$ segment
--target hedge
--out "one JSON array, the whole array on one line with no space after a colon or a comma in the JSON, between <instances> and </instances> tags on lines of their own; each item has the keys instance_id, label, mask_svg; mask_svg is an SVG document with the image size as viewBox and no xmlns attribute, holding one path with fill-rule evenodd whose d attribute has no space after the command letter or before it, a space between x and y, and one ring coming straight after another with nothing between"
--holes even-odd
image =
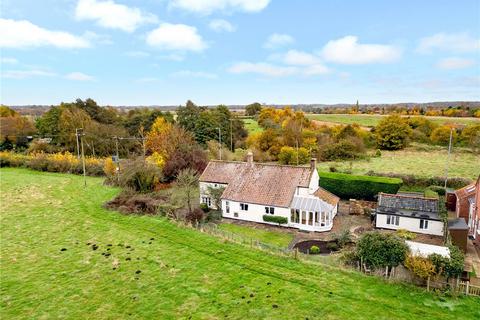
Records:
<instances>
[{"instance_id":1,"label":"hedge","mask_svg":"<svg viewBox=\"0 0 480 320\"><path fill-rule=\"evenodd\" d=\"M263 215L263 221L268 222L276 223L281 224L286 224L288 221L289 220L285 217L270 215Z\"/></svg>"},{"instance_id":2,"label":"hedge","mask_svg":"<svg viewBox=\"0 0 480 320\"><path fill-rule=\"evenodd\" d=\"M320 179L320 186L343 199L352 199L375 200L379 192L394 194L399 190L402 184L402 180L398 178L392 178L372 176L353 175L340 173L327 172L319 173Z\"/></svg>"}]
</instances>

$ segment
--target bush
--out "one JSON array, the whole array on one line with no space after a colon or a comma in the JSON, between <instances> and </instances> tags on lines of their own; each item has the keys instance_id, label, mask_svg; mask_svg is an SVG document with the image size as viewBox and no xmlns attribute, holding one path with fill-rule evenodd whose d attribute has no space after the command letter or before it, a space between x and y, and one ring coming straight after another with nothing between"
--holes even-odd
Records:
<instances>
[{"instance_id":1,"label":"bush","mask_svg":"<svg viewBox=\"0 0 480 320\"><path fill-rule=\"evenodd\" d=\"M413 175L406 174L386 173L380 173L372 171L368 171L365 175L372 176L378 176L385 177L398 178L402 180L404 185L411 186L419 186L426 187L432 185L443 185L446 177L432 177L426 178ZM467 178L453 177L448 179L448 187L458 189L470 184L472 180Z\"/></svg>"},{"instance_id":2,"label":"bush","mask_svg":"<svg viewBox=\"0 0 480 320\"><path fill-rule=\"evenodd\" d=\"M303 147L298 148L298 152L294 147L285 146L280 149L280 153L278 155L278 159L281 164L286 164L290 165L303 164L308 163L309 159L309 155L308 150Z\"/></svg>"},{"instance_id":3,"label":"bush","mask_svg":"<svg viewBox=\"0 0 480 320\"><path fill-rule=\"evenodd\" d=\"M204 220L205 214L203 210L199 208L196 208L189 213L188 212L185 218L187 222L189 222L193 224L197 224Z\"/></svg>"},{"instance_id":4,"label":"bush","mask_svg":"<svg viewBox=\"0 0 480 320\"><path fill-rule=\"evenodd\" d=\"M211 222L216 223L222 220L222 212L219 210L211 210L209 211L208 211L205 218L205 222Z\"/></svg>"},{"instance_id":5,"label":"bush","mask_svg":"<svg viewBox=\"0 0 480 320\"><path fill-rule=\"evenodd\" d=\"M338 244L335 242L329 242L328 244L327 242L326 248L331 251L337 251L339 248Z\"/></svg>"},{"instance_id":6,"label":"bush","mask_svg":"<svg viewBox=\"0 0 480 320\"><path fill-rule=\"evenodd\" d=\"M404 119L397 115L392 115L382 119L376 127L375 131L377 139L377 144L380 149L389 150L395 150L402 149L407 146L409 136L411 135L411 129Z\"/></svg>"},{"instance_id":7,"label":"bush","mask_svg":"<svg viewBox=\"0 0 480 320\"><path fill-rule=\"evenodd\" d=\"M204 212L206 213L210 211L210 210L207 204L205 203L201 203L200 205L200 209Z\"/></svg>"},{"instance_id":8,"label":"bush","mask_svg":"<svg viewBox=\"0 0 480 320\"><path fill-rule=\"evenodd\" d=\"M428 189L429 190L433 191L433 192L437 193L437 197L439 195L444 196L445 194L445 188L441 186L431 185L433 186L429 186Z\"/></svg>"},{"instance_id":9,"label":"bush","mask_svg":"<svg viewBox=\"0 0 480 320\"><path fill-rule=\"evenodd\" d=\"M161 205L165 204L168 199L169 198L156 192L155 193L139 194L135 192L130 190L126 190L121 193L116 197L112 200L105 204L106 209L117 210L123 213L130 214L150 214L152 215L157 214Z\"/></svg>"},{"instance_id":10,"label":"bush","mask_svg":"<svg viewBox=\"0 0 480 320\"><path fill-rule=\"evenodd\" d=\"M335 240L339 247L342 248L351 241L352 237L351 232L347 229L343 231L339 235L335 237Z\"/></svg>"},{"instance_id":11,"label":"bush","mask_svg":"<svg viewBox=\"0 0 480 320\"><path fill-rule=\"evenodd\" d=\"M383 267L388 266L390 267L398 265L404 261L409 250L409 249L404 240L392 234L388 234L377 232L370 232L362 236L357 244L357 250L358 254L366 265L376 268L377 267Z\"/></svg>"},{"instance_id":12,"label":"bush","mask_svg":"<svg viewBox=\"0 0 480 320\"><path fill-rule=\"evenodd\" d=\"M316 254L320 253L320 248L318 246L312 245L309 250L309 253L312 254Z\"/></svg>"},{"instance_id":13,"label":"bush","mask_svg":"<svg viewBox=\"0 0 480 320\"><path fill-rule=\"evenodd\" d=\"M460 276L462 274L464 267L464 259L465 257L462 251L457 247L453 245L449 246L450 254L450 258L444 257L438 254L432 254L428 257L435 267L436 274L441 275L443 274L447 279L454 277Z\"/></svg>"},{"instance_id":14,"label":"bush","mask_svg":"<svg viewBox=\"0 0 480 320\"><path fill-rule=\"evenodd\" d=\"M349 199L356 198L354 199L374 200L379 192L389 193L394 194L398 191L402 184L402 180L397 178L376 177L368 176L354 175L339 173L329 173L324 172L320 173L320 186L340 197L343 199Z\"/></svg>"},{"instance_id":15,"label":"bush","mask_svg":"<svg viewBox=\"0 0 480 320\"><path fill-rule=\"evenodd\" d=\"M404 239L407 240L412 240L416 238L416 234L405 229L398 229L396 232L396 233L399 237Z\"/></svg>"},{"instance_id":16,"label":"bush","mask_svg":"<svg viewBox=\"0 0 480 320\"><path fill-rule=\"evenodd\" d=\"M419 256L408 255L405 261L405 267L417 276L423 279L426 279L431 276L435 275L435 267L431 260L427 258Z\"/></svg>"},{"instance_id":17,"label":"bush","mask_svg":"<svg viewBox=\"0 0 480 320\"><path fill-rule=\"evenodd\" d=\"M336 143L330 144L323 146L319 153L320 160L325 161L345 160L349 160L359 158L363 156L362 148L359 148L359 144L352 141L353 139L348 140L344 139ZM357 142L362 142L359 138Z\"/></svg>"},{"instance_id":18,"label":"bush","mask_svg":"<svg viewBox=\"0 0 480 320\"><path fill-rule=\"evenodd\" d=\"M268 222L276 223L281 224L286 224L288 221L289 220L285 217L270 215L263 215L263 221Z\"/></svg>"},{"instance_id":19,"label":"bush","mask_svg":"<svg viewBox=\"0 0 480 320\"><path fill-rule=\"evenodd\" d=\"M119 174L118 184L122 187L127 188L143 193L150 192L154 190L156 185L160 180L162 176L161 171L156 165L143 161L143 159L137 159L132 161L127 162L120 171Z\"/></svg>"}]
</instances>

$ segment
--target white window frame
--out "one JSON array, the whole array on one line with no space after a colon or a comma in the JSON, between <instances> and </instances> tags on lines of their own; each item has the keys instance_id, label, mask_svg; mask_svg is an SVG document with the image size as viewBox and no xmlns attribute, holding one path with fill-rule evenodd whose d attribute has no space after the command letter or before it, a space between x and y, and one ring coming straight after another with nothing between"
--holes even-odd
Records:
<instances>
[{"instance_id":1,"label":"white window frame","mask_svg":"<svg viewBox=\"0 0 480 320\"><path fill-rule=\"evenodd\" d=\"M248 204L244 203L240 203L240 210L243 211L248 211Z\"/></svg>"},{"instance_id":2,"label":"white window frame","mask_svg":"<svg viewBox=\"0 0 480 320\"><path fill-rule=\"evenodd\" d=\"M394 215L387 215L386 222L387 225L390 225L399 226L399 218L401 217Z\"/></svg>"},{"instance_id":3,"label":"white window frame","mask_svg":"<svg viewBox=\"0 0 480 320\"><path fill-rule=\"evenodd\" d=\"M227 201L225 202L226 206L226 213L230 213L230 206L229 201Z\"/></svg>"},{"instance_id":4,"label":"white window frame","mask_svg":"<svg viewBox=\"0 0 480 320\"><path fill-rule=\"evenodd\" d=\"M429 220L427 219L420 219L419 228L421 230L428 230Z\"/></svg>"},{"instance_id":5,"label":"white window frame","mask_svg":"<svg viewBox=\"0 0 480 320\"><path fill-rule=\"evenodd\" d=\"M266 206L265 209L265 214L275 215L274 214L274 209L275 209L274 207L270 207Z\"/></svg>"}]
</instances>

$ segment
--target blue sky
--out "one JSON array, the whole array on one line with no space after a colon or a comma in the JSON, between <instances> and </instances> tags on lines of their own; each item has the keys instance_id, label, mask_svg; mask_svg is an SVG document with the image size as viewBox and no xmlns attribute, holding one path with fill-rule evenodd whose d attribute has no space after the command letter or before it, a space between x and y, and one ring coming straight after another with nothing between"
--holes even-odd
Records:
<instances>
[{"instance_id":1,"label":"blue sky","mask_svg":"<svg viewBox=\"0 0 480 320\"><path fill-rule=\"evenodd\" d=\"M179 105L190 99L199 104L246 104L256 101L268 104L327 103L369 103L421 102L455 100L480 100L480 1L405 0L401 1L237 0L29 0L1 0L0 20L1 74L1 102L8 105L27 104L50 104L90 97L102 104L119 105Z\"/></svg>"}]
</instances>

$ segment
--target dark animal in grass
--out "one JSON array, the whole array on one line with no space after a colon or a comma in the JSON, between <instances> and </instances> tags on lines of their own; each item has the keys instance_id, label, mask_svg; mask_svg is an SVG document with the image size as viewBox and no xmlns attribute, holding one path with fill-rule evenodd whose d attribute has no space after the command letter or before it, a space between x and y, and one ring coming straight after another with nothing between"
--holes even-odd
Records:
<instances>
[{"instance_id":1,"label":"dark animal in grass","mask_svg":"<svg viewBox=\"0 0 480 320\"><path fill-rule=\"evenodd\" d=\"M267 285L271 285L271 282L267 282Z\"/></svg>"},{"instance_id":2,"label":"dark animal in grass","mask_svg":"<svg viewBox=\"0 0 480 320\"><path fill-rule=\"evenodd\" d=\"M128 249L132 247L129 245L128 244L125 248L126 248Z\"/></svg>"},{"instance_id":3,"label":"dark animal in grass","mask_svg":"<svg viewBox=\"0 0 480 320\"><path fill-rule=\"evenodd\" d=\"M272 307L274 308L278 308L278 305L277 304L273 304Z\"/></svg>"},{"instance_id":4,"label":"dark animal in grass","mask_svg":"<svg viewBox=\"0 0 480 320\"><path fill-rule=\"evenodd\" d=\"M252 293L251 292L250 297L254 297L254 294Z\"/></svg>"},{"instance_id":5,"label":"dark animal in grass","mask_svg":"<svg viewBox=\"0 0 480 320\"><path fill-rule=\"evenodd\" d=\"M95 244L92 245L92 250L95 250L93 251L97 250L99 246Z\"/></svg>"},{"instance_id":6,"label":"dark animal in grass","mask_svg":"<svg viewBox=\"0 0 480 320\"><path fill-rule=\"evenodd\" d=\"M134 273L139 274L141 273L141 270L138 270Z\"/></svg>"},{"instance_id":7,"label":"dark animal in grass","mask_svg":"<svg viewBox=\"0 0 480 320\"><path fill-rule=\"evenodd\" d=\"M128 257L124 260L129 261L132 259L129 257Z\"/></svg>"},{"instance_id":8,"label":"dark animal in grass","mask_svg":"<svg viewBox=\"0 0 480 320\"><path fill-rule=\"evenodd\" d=\"M63 251L61 252L68 250L65 248L61 248L60 251Z\"/></svg>"},{"instance_id":9,"label":"dark animal in grass","mask_svg":"<svg viewBox=\"0 0 480 320\"><path fill-rule=\"evenodd\" d=\"M111 244L107 244L107 246L111 247L113 245Z\"/></svg>"},{"instance_id":10,"label":"dark animal in grass","mask_svg":"<svg viewBox=\"0 0 480 320\"><path fill-rule=\"evenodd\" d=\"M156 239L152 238L150 238L151 241L152 239L152 241Z\"/></svg>"}]
</instances>

